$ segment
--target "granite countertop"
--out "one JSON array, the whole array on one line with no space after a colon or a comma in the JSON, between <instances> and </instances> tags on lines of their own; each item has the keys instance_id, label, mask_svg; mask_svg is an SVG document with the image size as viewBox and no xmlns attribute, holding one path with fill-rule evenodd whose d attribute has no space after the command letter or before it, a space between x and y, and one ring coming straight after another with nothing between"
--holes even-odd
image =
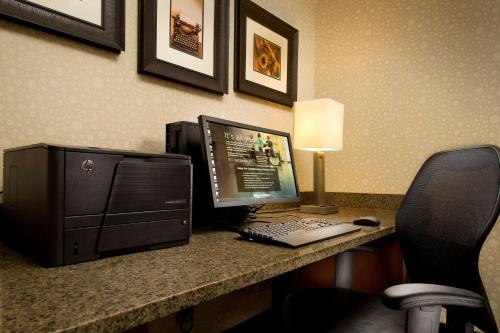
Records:
<instances>
[{"instance_id":1,"label":"granite countertop","mask_svg":"<svg viewBox=\"0 0 500 333\"><path fill-rule=\"evenodd\" d=\"M330 217L336 221L350 221L360 216L377 215L382 221L381 227L365 227L359 232L296 249L285 248L242 240L238 234L226 231L208 230L195 231L188 245L165 249L113 257L75 265L53 268L45 268L4 246L0 246L0 332L119 332L242 288L265 280L336 254L345 250L393 233L395 212L388 210L358 209L347 208Z\"/></svg>"}]
</instances>

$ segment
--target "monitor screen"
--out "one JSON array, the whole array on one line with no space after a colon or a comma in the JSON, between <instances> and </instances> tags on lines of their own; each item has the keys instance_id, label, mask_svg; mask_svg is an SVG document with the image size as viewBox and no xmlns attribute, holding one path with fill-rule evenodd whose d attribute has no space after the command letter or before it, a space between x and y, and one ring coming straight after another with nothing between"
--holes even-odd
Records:
<instances>
[{"instance_id":1,"label":"monitor screen","mask_svg":"<svg viewBox=\"0 0 500 333\"><path fill-rule=\"evenodd\" d=\"M299 192L297 184L291 141L288 133L280 132L205 116L200 116L199 121L203 140L204 152L211 182L214 207L225 207L271 203L299 201Z\"/></svg>"}]
</instances>

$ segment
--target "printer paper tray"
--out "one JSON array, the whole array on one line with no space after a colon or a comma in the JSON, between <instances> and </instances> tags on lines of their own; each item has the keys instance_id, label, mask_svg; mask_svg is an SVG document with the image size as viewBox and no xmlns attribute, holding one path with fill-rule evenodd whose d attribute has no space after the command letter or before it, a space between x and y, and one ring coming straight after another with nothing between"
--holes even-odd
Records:
<instances>
[{"instance_id":1,"label":"printer paper tray","mask_svg":"<svg viewBox=\"0 0 500 333\"><path fill-rule=\"evenodd\" d=\"M183 219L173 219L171 220L166 220L131 223L119 225L112 225L100 227L93 227L70 229L65 229L65 237L64 264L69 264L96 259L104 255L108 252L138 248L145 249L150 246L165 244L155 248L167 247L171 244L187 243L189 231L188 224L184 225ZM101 229L101 233L99 237L99 229Z\"/></svg>"},{"instance_id":2,"label":"printer paper tray","mask_svg":"<svg viewBox=\"0 0 500 333\"><path fill-rule=\"evenodd\" d=\"M175 220L135 223L131 223L124 225L119 225L103 226L97 250L101 252L117 250L161 243L175 241L188 238L189 228L186 222L180 219Z\"/></svg>"}]
</instances>

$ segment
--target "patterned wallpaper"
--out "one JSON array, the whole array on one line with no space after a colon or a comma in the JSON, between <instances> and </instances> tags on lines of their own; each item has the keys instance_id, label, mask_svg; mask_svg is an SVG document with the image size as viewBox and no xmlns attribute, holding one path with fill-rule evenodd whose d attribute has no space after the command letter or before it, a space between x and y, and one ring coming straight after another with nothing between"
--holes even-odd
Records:
<instances>
[{"instance_id":1,"label":"patterned wallpaper","mask_svg":"<svg viewBox=\"0 0 500 333\"><path fill-rule=\"evenodd\" d=\"M0 19L0 44L4 46L0 56L0 153L7 148L39 142L50 142L77 145L164 152L165 123L182 120L195 121L200 113L284 131L292 132L292 109L232 91L234 2L231 1L230 21L229 94L223 97L175 83L137 74L137 1L126 1L126 51L119 55L74 41ZM309 99L314 97L314 61L315 9L314 2L306 0L281 1L257 0L256 2L300 31L298 99Z\"/></svg>"},{"instance_id":2,"label":"patterned wallpaper","mask_svg":"<svg viewBox=\"0 0 500 333\"><path fill-rule=\"evenodd\" d=\"M383 193L404 193L423 161L433 152L451 147L487 143L500 145L500 6L499 0L437 1L357 1L320 1L317 8L316 45L316 97L332 97L345 105L345 125L344 148L342 152L328 155L331 174L327 188L333 191Z\"/></svg>"},{"instance_id":3,"label":"patterned wallpaper","mask_svg":"<svg viewBox=\"0 0 500 333\"><path fill-rule=\"evenodd\" d=\"M344 151L327 155L327 189L331 191L382 193L404 193L424 160L434 152L447 148L486 143L500 145L500 0L461 0L406 1L394 0L377 1L363 0L339 1L320 0L317 4L316 19L316 60L315 91L316 97L329 97L345 104ZM500 222L487 240L481 256L480 268L498 323L500 320Z\"/></svg>"}]
</instances>

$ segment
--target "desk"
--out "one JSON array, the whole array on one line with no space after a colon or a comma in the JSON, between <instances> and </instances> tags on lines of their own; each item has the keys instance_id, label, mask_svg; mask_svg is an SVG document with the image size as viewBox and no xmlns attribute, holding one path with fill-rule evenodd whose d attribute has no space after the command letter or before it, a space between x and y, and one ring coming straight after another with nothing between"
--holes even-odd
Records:
<instances>
[{"instance_id":1,"label":"desk","mask_svg":"<svg viewBox=\"0 0 500 333\"><path fill-rule=\"evenodd\" d=\"M383 221L380 227L364 227L362 231L345 236L317 243L297 249L291 249L240 240L238 234L223 231L209 230L194 232L189 245L102 259L97 261L68 266L46 269L4 246L0 246L0 301L1 307L0 332L119 332L229 293L236 290L274 277L393 233L395 212L386 210L346 209L331 217L335 221L349 221L364 215L376 215Z\"/></svg>"}]
</instances>

